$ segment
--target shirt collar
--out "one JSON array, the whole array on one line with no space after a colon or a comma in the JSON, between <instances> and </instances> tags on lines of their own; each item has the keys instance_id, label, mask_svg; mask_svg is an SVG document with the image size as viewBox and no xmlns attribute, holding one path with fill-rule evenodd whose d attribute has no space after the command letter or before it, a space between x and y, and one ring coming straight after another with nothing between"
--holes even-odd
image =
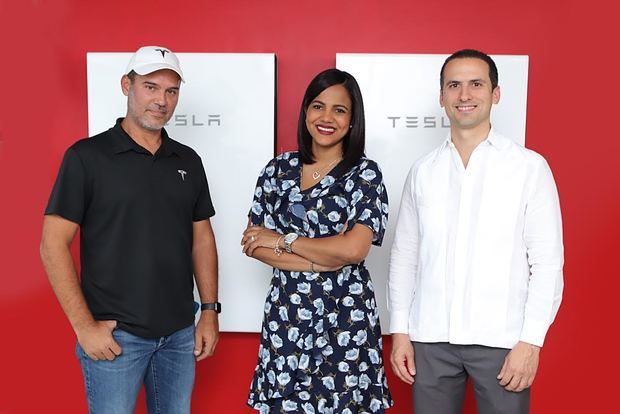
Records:
<instances>
[{"instance_id":1,"label":"shirt collar","mask_svg":"<svg viewBox=\"0 0 620 414\"><path fill-rule=\"evenodd\" d=\"M501 151L506 148L509 143L509 140L500 134L492 128L491 129L488 136L486 140L490 145L500 151Z\"/></svg>"},{"instance_id":2,"label":"shirt collar","mask_svg":"<svg viewBox=\"0 0 620 414\"><path fill-rule=\"evenodd\" d=\"M491 126L491 128L487 137L480 145L488 145L500 151L507 147L507 138L496 132ZM451 139L450 132L447 137L440 146L433 160L434 162L440 154L447 149L454 145Z\"/></svg>"},{"instance_id":3,"label":"shirt collar","mask_svg":"<svg viewBox=\"0 0 620 414\"><path fill-rule=\"evenodd\" d=\"M124 118L118 118L114 127L110 128L110 132L112 137L112 144L115 154L119 154L128 151L133 150L139 153L148 153L148 151L136 143L127 133L122 127L121 124ZM175 142L170 139L165 129L161 128L161 137L162 141L161 146L158 152L162 151L165 156L170 156L174 154L178 156L181 155Z\"/></svg>"},{"instance_id":4,"label":"shirt collar","mask_svg":"<svg viewBox=\"0 0 620 414\"><path fill-rule=\"evenodd\" d=\"M442 153L450 148L450 146L453 146L450 135L449 133L447 137L438 148L433 157L432 162L434 163L437 159Z\"/></svg>"}]
</instances>

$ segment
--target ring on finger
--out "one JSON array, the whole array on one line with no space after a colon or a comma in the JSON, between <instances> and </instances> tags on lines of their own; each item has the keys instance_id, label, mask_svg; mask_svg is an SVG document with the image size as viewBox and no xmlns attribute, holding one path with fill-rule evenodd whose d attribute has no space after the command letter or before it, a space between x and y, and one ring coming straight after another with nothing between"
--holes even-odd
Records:
<instances>
[{"instance_id":1,"label":"ring on finger","mask_svg":"<svg viewBox=\"0 0 620 414\"><path fill-rule=\"evenodd\" d=\"M257 239L256 238L253 234L250 238L250 241L253 242Z\"/></svg>"}]
</instances>

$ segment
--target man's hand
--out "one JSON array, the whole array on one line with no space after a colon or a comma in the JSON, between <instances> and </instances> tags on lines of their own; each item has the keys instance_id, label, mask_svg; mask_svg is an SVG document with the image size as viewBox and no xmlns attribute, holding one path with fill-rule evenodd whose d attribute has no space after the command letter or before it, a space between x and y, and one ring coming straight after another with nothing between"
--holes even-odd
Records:
<instances>
[{"instance_id":1,"label":"man's hand","mask_svg":"<svg viewBox=\"0 0 620 414\"><path fill-rule=\"evenodd\" d=\"M414 350L408 335L395 333L396 334L392 334L392 349L390 359L392 368L397 377L403 381L411 385L414 381L414 377L416 373L414 359Z\"/></svg>"},{"instance_id":2,"label":"man's hand","mask_svg":"<svg viewBox=\"0 0 620 414\"><path fill-rule=\"evenodd\" d=\"M112 336L112 332L118 323L113 320L103 320L101 321L96 321L76 331L78 341L84 352L93 360L106 360L111 361L122 353L122 349Z\"/></svg>"},{"instance_id":3,"label":"man's hand","mask_svg":"<svg viewBox=\"0 0 620 414\"><path fill-rule=\"evenodd\" d=\"M201 312L201 315L195 331L195 346L194 353L197 362L213 355L217 343L219 338L219 326L217 313L211 310L206 310Z\"/></svg>"},{"instance_id":4,"label":"man's hand","mask_svg":"<svg viewBox=\"0 0 620 414\"><path fill-rule=\"evenodd\" d=\"M499 384L509 391L519 392L531 386L535 377L539 361L539 357L540 347L523 342L519 342L507 355L497 379L500 380Z\"/></svg>"}]
</instances>

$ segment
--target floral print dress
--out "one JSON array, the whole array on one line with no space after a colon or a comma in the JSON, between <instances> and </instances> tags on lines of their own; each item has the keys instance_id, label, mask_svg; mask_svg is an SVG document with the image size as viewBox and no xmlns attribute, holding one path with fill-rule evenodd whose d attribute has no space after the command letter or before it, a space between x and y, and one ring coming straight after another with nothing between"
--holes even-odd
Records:
<instances>
[{"instance_id":1,"label":"floral print dress","mask_svg":"<svg viewBox=\"0 0 620 414\"><path fill-rule=\"evenodd\" d=\"M248 404L261 413L349 414L360 413L382 413L393 404L384 373L380 324L370 275L363 262L356 265L348 265L335 272L297 272L274 269L271 285L266 299L257 366L252 381ZM373 232L373 244L380 246L387 223L388 203L381 172L374 161L364 158L337 178L328 174L316 185L304 191L300 189L302 163L297 152L283 153L270 161L262 171L258 180L250 215L251 223L285 234L293 231L303 237L317 238L337 235L347 225L350 230L356 223L368 226ZM340 164L331 173L341 170Z\"/></svg>"}]
</instances>

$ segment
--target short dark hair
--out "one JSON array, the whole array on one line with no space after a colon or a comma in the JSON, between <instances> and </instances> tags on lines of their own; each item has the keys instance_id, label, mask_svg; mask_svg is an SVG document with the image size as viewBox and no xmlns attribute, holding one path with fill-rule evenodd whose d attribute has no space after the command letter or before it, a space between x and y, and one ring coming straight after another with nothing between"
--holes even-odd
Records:
<instances>
[{"instance_id":1,"label":"short dark hair","mask_svg":"<svg viewBox=\"0 0 620 414\"><path fill-rule=\"evenodd\" d=\"M125 75L130 79L131 83L133 83L135 79L137 73L133 70L130 71L130 72Z\"/></svg>"},{"instance_id":2,"label":"short dark hair","mask_svg":"<svg viewBox=\"0 0 620 414\"><path fill-rule=\"evenodd\" d=\"M348 73L332 67L320 73L309 83L303 98L299 115L297 137L300 156L303 163L312 165L315 161L312 151L312 137L306 126L306 111L311 102L324 90L335 85L342 85L347 91L352 102L351 115L351 126L343 141L343 159L340 164L340 171L345 172L354 165L364 156L365 146L365 122L363 102L361 92L358 84L354 77Z\"/></svg>"},{"instance_id":3,"label":"short dark hair","mask_svg":"<svg viewBox=\"0 0 620 414\"><path fill-rule=\"evenodd\" d=\"M491 82L492 90L494 90L498 85L498 72L496 64L490 56L480 51L473 49L463 49L454 53L447 58L444 62L441 69L440 76L440 90L443 90L444 78L444 73L446 65L451 61L455 59L470 58L479 59L483 61L488 64L489 70L489 77Z\"/></svg>"}]
</instances>

